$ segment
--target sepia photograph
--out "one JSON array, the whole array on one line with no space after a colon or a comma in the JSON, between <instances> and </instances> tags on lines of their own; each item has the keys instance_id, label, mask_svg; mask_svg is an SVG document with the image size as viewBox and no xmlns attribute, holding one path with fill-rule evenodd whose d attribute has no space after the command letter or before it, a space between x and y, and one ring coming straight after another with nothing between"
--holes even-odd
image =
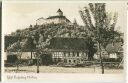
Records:
<instances>
[{"instance_id":1,"label":"sepia photograph","mask_svg":"<svg viewBox=\"0 0 128 83\"><path fill-rule=\"evenodd\" d=\"M1 38L1 33L2 27L1 29L2 24L1 26L2 20L2 2L0 0L0 82L1 80L1 40L2 36Z\"/></svg>"},{"instance_id":2,"label":"sepia photograph","mask_svg":"<svg viewBox=\"0 0 128 83\"><path fill-rule=\"evenodd\" d=\"M10 74L27 73L33 73L37 74L46 73L63 73L68 74L68 73L72 74L76 73L83 74L119 74L119 75L124 73L124 42L125 42L124 37L125 30L126 27L124 23L126 17L124 17L125 10L124 7L125 7L124 3L110 3L104 2L106 3L82 2L53 2L43 2L39 3L29 2L11 2L7 1L9 2L4 2L3 7L3 17L4 49L3 55L4 63L4 73Z\"/></svg>"}]
</instances>

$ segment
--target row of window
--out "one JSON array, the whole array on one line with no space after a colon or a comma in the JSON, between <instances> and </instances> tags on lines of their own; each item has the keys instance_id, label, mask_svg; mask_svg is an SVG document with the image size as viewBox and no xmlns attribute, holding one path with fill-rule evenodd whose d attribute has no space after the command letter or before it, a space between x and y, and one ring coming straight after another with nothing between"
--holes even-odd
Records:
<instances>
[{"instance_id":1,"label":"row of window","mask_svg":"<svg viewBox=\"0 0 128 83\"><path fill-rule=\"evenodd\" d=\"M65 59L65 61L63 62L68 63L79 63L83 60L79 59L81 60L77 60Z\"/></svg>"},{"instance_id":2,"label":"row of window","mask_svg":"<svg viewBox=\"0 0 128 83\"><path fill-rule=\"evenodd\" d=\"M61 57L59 58L68 57L77 57L86 56L86 53L80 52L81 53L77 52L54 52L53 55L53 57Z\"/></svg>"},{"instance_id":3,"label":"row of window","mask_svg":"<svg viewBox=\"0 0 128 83\"><path fill-rule=\"evenodd\" d=\"M53 62L59 62L63 59L60 58L53 58Z\"/></svg>"},{"instance_id":4,"label":"row of window","mask_svg":"<svg viewBox=\"0 0 128 83\"><path fill-rule=\"evenodd\" d=\"M63 59L64 63L72 63L70 64L75 63L80 63L80 62L85 60L80 59L65 59L57 58L53 58L53 61L56 62L61 62Z\"/></svg>"}]
</instances>

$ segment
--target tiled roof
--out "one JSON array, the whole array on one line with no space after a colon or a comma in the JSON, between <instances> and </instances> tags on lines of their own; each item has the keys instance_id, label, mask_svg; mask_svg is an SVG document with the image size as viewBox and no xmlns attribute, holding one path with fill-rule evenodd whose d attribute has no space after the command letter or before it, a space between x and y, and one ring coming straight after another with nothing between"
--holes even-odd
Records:
<instances>
[{"instance_id":1,"label":"tiled roof","mask_svg":"<svg viewBox=\"0 0 128 83\"><path fill-rule=\"evenodd\" d=\"M81 51L79 50L84 51L82 50L86 51L87 49L87 41L85 39L79 38L55 38L51 39L50 43L51 41L49 48L55 50L70 50L68 51L73 50L77 50Z\"/></svg>"},{"instance_id":2,"label":"tiled roof","mask_svg":"<svg viewBox=\"0 0 128 83\"><path fill-rule=\"evenodd\" d=\"M119 52L123 51L122 43L116 43L112 44L108 44L106 48L107 52L110 53Z\"/></svg>"}]
</instances>

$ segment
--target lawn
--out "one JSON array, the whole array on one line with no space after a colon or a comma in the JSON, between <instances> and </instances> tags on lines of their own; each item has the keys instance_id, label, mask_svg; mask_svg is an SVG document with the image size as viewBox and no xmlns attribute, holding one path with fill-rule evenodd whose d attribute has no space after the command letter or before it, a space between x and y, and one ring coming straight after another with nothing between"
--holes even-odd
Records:
<instances>
[{"instance_id":1,"label":"lawn","mask_svg":"<svg viewBox=\"0 0 128 83\"><path fill-rule=\"evenodd\" d=\"M99 67L76 67L78 68L70 67L62 67L48 66L41 66L39 67L40 73L92 73L101 74L101 68ZM10 73L16 73L14 72L21 73L36 73L37 67L35 66L22 66L24 67L19 67L19 71L16 71L16 67L5 67L5 72ZM123 69L108 69L108 68L104 70L106 74L119 74L123 73Z\"/></svg>"}]
</instances>

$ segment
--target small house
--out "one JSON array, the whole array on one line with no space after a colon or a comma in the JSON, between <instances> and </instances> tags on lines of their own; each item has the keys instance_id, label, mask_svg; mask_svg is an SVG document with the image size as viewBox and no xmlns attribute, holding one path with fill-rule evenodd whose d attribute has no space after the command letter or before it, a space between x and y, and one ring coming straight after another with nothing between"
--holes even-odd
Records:
<instances>
[{"instance_id":1,"label":"small house","mask_svg":"<svg viewBox=\"0 0 128 83\"><path fill-rule=\"evenodd\" d=\"M117 42L119 43L109 44L106 46L106 49L109 55L109 58L115 58L113 59L123 58L123 44L121 42Z\"/></svg>"}]
</instances>

